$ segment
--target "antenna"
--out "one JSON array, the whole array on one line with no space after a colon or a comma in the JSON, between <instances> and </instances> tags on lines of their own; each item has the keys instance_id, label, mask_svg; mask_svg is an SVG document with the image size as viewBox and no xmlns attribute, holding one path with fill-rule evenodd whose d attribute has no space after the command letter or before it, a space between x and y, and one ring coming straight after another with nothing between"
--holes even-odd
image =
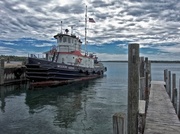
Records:
<instances>
[{"instance_id":1,"label":"antenna","mask_svg":"<svg viewBox=\"0 0 180 134\"><path fill-rule=\"evenodd\" d=\"M61 35L62 33L62 20L61 22Z\"/></svg>"},{"instance_id":2,"label":"antenna","mask_svg":"<svg viewBox=\"0 0 180 134\"><path fill-rule=\"evenodd\" d=\"M73 27L76 25L69 25L70 28L71 26L71 36L73 33Z\"/></svg>"}]
</instances>

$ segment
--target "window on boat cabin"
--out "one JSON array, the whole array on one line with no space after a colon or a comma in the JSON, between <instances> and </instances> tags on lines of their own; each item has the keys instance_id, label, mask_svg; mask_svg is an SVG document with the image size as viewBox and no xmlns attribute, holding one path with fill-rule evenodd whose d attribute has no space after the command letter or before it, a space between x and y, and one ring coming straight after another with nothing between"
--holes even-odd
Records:
<instances>
[{"instance_id":1,"label":"window on boat cabin","mask_svg":"<svg viewBox=\"0 0 180 134\"><path fill-rule=\"evenodd\" d=\"M66 42L66 37L63 37L63 42Z\"/></svg>"},{"instance_id":2,"label":"window on boat cabin","mask_svg":"<svg viewBox=\"0 0 180 134\"><path fill-rule=\"evenodd\" d=\"M71 43L71 39L69 37L68 39L68 43Z\"/></svg>"},{"instance_id":3,"label":"window on boat cabin","mask_svg":"<svg viewBox=\"0 0 180 134\"><path fill-rule=\"evenodd\" d=\"M59 43L60 43L62 38L59 38L58 36L57 41Z\"/></svg>"},{"instance_id":4,"label":"window on boat cabin","mask_svg":"<svg viewBox=\"0 0 180 134\"><path fill-rule=\"evenodd\" d=\"M75 46L76 44L76 38L75 40Z\"/></svg>"},{"instance_id":5,"label":"window on boat cabin","mask_svg":"<svg viewBox=\"0 0 180 134\"><path fill-rule=\"evenodd\" d=\"M72 39L72 44L74 41L74 39Z\"/></svg>"}]
</instances>

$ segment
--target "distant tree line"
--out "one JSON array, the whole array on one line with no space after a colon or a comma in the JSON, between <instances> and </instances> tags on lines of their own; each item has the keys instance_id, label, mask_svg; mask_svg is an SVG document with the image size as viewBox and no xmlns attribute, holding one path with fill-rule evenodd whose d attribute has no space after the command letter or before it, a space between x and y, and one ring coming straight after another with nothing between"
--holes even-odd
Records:
<instances>
[{"instance_id":1,"label":"distant tree line","mask_svg":"<svg viewBox=\"0 0 180 134\"><path fill-rule=\"evenodd\" d=\"M157 61L153 60L150 62L155 63L180 63L180 61L172 61L174 60L170 61Z\"/></svg>"},{"instance_id":2,"label":"distant tree line","mask_svg":"<svg viewBox=\"0 0 180 134\"><path fill-rule=\"evenodd\" d=\"M153 63L180 63L180 61L170 61L166 60L168 61L164 60L165 61L159 60L150 60L152 64ZM129 62L127 61L101 61L104 62Z\"/></svg>"},{"instance_id":3,"label":"distant tree line","mask_svg":"<svg viewBox=\"0 0 180 134\"><path fill-rule=\"evenodd\" d=\"M5 55L0 55L0 59L3 58L4 58L5 61L9 61L7 60L12 61L26 61L27 57L23 57L10 55L9 56Z\"/></svg>"}]
</instances>

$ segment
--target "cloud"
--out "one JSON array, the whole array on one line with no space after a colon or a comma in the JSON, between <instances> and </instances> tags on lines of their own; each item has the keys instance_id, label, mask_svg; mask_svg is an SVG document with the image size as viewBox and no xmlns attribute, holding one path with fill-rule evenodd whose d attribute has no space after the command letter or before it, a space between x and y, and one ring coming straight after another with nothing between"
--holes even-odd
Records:
<instances>
[{"instance_id":1,"label":"cloud","mask_svg":"<svg viewBox=\"0 0 180 134\"><path fill-rule=\"evenodd\" d=\"M25 56L26 55L27 57L27 52L25 51L20 50L7 47L1 47L0 45L0 54L3 55L14 55L15 52L17 56Z\"/></svg>"},{"instance_id":2,"label":"cloud","mask_svg":"<svg viewBox=\"0 0 180 134\"><path fill-rule=\"evenodd\" d=\"M158 0L160 1L152 0L123 0L119 1L115 0L68 0L64 1L54 0L51 1L47 0L40 1L26 0L14 0L12 1L0 1L0 27L1 31L0 36L0 40L7 41L6 43L0 44L1 47L6 47L18 50L18 46L28 46L25 51L33 51L38 52L47 50L50 46L55 44L55 40L51 42L54 35L61 31L61 20L62 22L63 30L70 25L76 25L74 30L81 38L84 42L84 27L85 5L88 5L88 17L94 18L96 22L95 24L88 23L88 41L90 46L90 50L105 54L109 56L114 53L118 55L125 54L127 50L128 43L133 42L139 43L143 53L158 55L159 58L166 59L159 56L162 55L168 57L174 55L173 53L178 53L180 50L174 47L179 47L180 37L179 38L180 30L180 17L179 12L180 4L180 0ZM23 39L32 39L32 42L23 40L24 44L18 42L16 41ZM164 53L169 53L165 55Z\"/></svg>"},{"instance_id":3,"label":"cloud","mask_svg":"<svg viewBox=\"0 0 180 134\"><path fill-rule=\"evenodd\" d=\"M116 54L102 53L96 53L96 54L99 58L100 61L127 61L128 59L128 58L127 54Z\"/></svg>"},{"instance_id":4,"label":"cloud","mask_svg":"<svg viewBox=\"0 0 180 134\"><path fill-rule=\"evenodd\" d=\"M36 44L33 46L38 47L42 47L53 46L52 44L44 43L42 44Z\"/></svg>"}]
</instances>

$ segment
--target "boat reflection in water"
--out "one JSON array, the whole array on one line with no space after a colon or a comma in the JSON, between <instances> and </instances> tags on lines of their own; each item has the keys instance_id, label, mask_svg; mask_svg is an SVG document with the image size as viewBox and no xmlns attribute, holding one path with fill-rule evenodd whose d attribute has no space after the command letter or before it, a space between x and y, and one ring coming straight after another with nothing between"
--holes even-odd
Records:
<instances>
[{"instance_id":1,"label":"boat reflection in water","mask_svg":"<svg viewBox=\"0 0 180 134\"><path fill-rule=\"evenodd\" d=\"M89 84L93 85L93 81L87 81L82 83L80 82L68 85L55 87L51 88L48 87L48 88L41 90L35 90L37 91L32 90L28 90L26 93L26 97L25 102L29 107L29 113L32 114L40 112L43 110L49 111L54 117L53 125L58 126L61 128L67 128L71 127L71 123L75 121L77 116L78 116L78 112L83 109L83 104L87 102L85 102L87 98L85 96L87 95L83 95L83 97L81 92L85 91ZM49 105L51 108L50 110L48 107ZM49 114L48 112L46 113Z\"/></svg>"}]
</instances>

